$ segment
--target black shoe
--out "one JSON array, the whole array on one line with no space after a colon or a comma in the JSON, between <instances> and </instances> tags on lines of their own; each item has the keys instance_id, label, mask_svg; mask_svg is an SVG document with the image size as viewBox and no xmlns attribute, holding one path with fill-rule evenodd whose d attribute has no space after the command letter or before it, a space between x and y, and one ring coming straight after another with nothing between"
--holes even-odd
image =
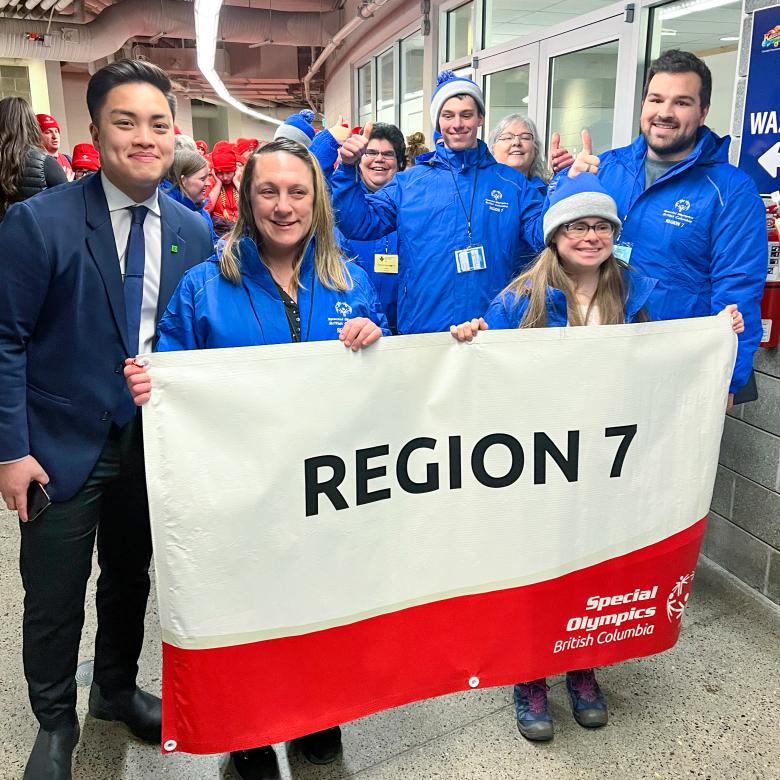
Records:
<instances>
[{"instance_id":1,"label":"black shoe","mask_svg":"<svg viewBox=\"0 0 780 780\"><path fill-rule=\"evenodd\" d=\"M161 744L161 699L138 688L115 695L109 699L103 697L97 684L93 683L89 694L89 714L96 719L111 721L118 721L124 723L137 738L148 743Z\"/></svg>"},{"instance_id":2,"label":"black shoe","mask_svg":"<svg viewBox=\"0 0 780 780\"><path fill-rule=\"evenodd\" d=\"M276 754L272 746L264 746L248 750L231 752L229 765L242 780L276 780L280 775Z\"/></svg>"},{"instance_id":3,"label":"black shoe","mask_svg":"<svg viewBox=\"0 0 780 780\"><path fill-rule=\"evenodd\" d=\"M73 751L79 739L80 729L77 721L75 725L50 731L40 728L24 772L23 780L72 780L71 763Z\"/></svg>"},{"instance_id":4,"label":"black shoe","mask_svg":"<svg viewBox=\"0 0 780 780\"><path fill-rule=\"evenodd\" d=\"M329 764L336 760L342 753L342 740L340 727L336 726L328 729L310 734L296 739L295 743L305 758L311 763L319 765Z\"/></svg>"}]
</instances>

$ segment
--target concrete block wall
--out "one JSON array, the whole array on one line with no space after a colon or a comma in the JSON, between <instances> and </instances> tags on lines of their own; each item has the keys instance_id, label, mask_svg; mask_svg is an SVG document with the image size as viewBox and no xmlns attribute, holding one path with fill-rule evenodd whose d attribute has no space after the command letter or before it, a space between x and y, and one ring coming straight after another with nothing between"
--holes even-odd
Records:
<instances>
[{"instance_id":1,"label":"concrete block wall","mask_svg":"<svg viewBox=\"0 0 780 780\"><path fill-rule=\"evenodd\" d=\"M713 497L709 523L703 546L704 554L776 603L780 604L780 350L759 349L754 362L759 396L758 401L736 407L727 417L720 451L718 472Z\"/></svg>"}]
</instances>

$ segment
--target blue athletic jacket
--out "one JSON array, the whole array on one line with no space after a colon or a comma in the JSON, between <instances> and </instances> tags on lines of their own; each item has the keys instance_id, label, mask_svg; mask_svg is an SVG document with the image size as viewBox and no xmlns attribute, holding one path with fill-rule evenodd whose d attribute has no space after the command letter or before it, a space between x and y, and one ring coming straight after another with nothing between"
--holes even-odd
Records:
<instances>
[{"instance_id":1,"label":"blue athletic jacket","mask_svg":"<svg viewBox=\"0 0 780 780\"><path fill-rule=\"evenodd\" d=\"M651 319L665 320L718 314L727 304L736 303L744 317L745 330L739 337L738 353L730 390L734 392L746 384L750 374L753 356L761 337L760 304L767 270L767 249L764 207L754 184L747 175L728 163L729 137L720 138L707 127L701 127L695 149L645 191L644 162L648 150L641 134L630 146L608 151L600 156L599 179L615 200L624 228L615 245L631 246L630 265L642 274L659 280L648 302Z\"/></svg>"},{"instance_id":2,"label":"blue athletic jacket","mask_svg":"<svg viewBox=\"0 0 780 780\"><path fill-rule=\"evenodd\" d=\"M183 276L159 325L158 351L251 346L292 342L284 304L270 273L261 260L254 241L247 236L240 240L241 285L235 285L219 273L219 257L221 249L207 261L194 267ZM384 336L390 334L375 292L364 272L354 263L346 264L354 286L348 291L330 290L320 282L313 265L314 243L312 238L303 261L298 299L301 321L301 341L336 340L341 329L348 319L361 316L369 318L383 329Z\"/></svg>"},{"instance_id":3,"label":"blue athletic jacket","mask_svg":"<svg viewBox=\"0 0 780 780\"><path fill-rule=\"evenodd\" d=\"M378 239L358 240L352 240L346 239L341 231L337 231L337 239L343 247L346 255L352 259L363 268L376 290L383 310L387 318L389 326L392 332L397 332L397 315L398 281L401 271L400 264L397 273L375 272L375 255L382 254L398 254L398 246L397 233L390 233ZM368 189L363 182L364 192L369 193Z\"/></svg>"},{"instance_id":4,"label":"blue athletic jacket","mask_svg":"<svg viewBox=\"0 0 780 780\"><path fill-rule=\"evenodd\" d=\"M397 174L391 182L376 193L365 194L354 166L341 166L332 176L333 201L340 229L349 240L374 240L397 231L400 266L397 320L399 334L445 331L454 322L461 322L479 315L494 297L521 268L527 253L526 242L536 249L542 247L541 223L542 196L521 173L495 161L483 142L476 147L457 153L440 144L430 159ZM473 195L472 244L485 247L486 270L457 273L455 251L469 247L466 215L471 207Z\"/></svg>"},{"instance_id":5,"label":"blue athletic jacket","mask_svg":"<svg viewBox=\"0 0 780 780\"><path fill-rule=\"evenodd\" d=\"M493 300L484 317L490 329L511 329L518 328L530 300L524 295L519 297L510 291L499 295ZM626 324L634 322L639 311L648 304L648 301L657 285L657 281L626 270L623 277L628 291L625 307L625 320ZM548 286L546 299L547 319L547 327L565 327L568 323L567 303L565 293L559 289Z\"/></svg>"}]
</instances>

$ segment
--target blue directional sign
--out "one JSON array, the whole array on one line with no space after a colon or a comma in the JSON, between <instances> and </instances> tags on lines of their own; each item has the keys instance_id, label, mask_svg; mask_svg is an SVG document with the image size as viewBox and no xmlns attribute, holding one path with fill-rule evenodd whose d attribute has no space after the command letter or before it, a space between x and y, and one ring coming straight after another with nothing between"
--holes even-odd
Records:
<instances>
[{"instance_id":1,"label":"blue directional sign","mask_svg":"<svg viewBox=\"0 0 780 780\"><path fill-rule=\"evenodd\" d=\"M780 189L780 5L754 12L753 27L744 115L739 167L752 177L762 194L767 195Z\"/></svg>"}]
</instances>

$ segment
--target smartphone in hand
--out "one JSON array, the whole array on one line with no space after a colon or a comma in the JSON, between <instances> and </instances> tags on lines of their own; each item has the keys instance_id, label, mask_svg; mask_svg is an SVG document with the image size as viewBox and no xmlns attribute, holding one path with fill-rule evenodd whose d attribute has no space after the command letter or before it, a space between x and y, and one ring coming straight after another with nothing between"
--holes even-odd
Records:
<instances>
[{"instance_id":1,"label":"smartphone in hand","mask_svg":"<svg viewBox=\"0 0 780 780\"><path fill-rule=\"evenodd\" d=\"M27 505L28 521L32 521L39 517L51 504L51 500L47 492L42 484L36 481L32 481L28 487L27 498Z\"/></svg>"}]
</instances>

